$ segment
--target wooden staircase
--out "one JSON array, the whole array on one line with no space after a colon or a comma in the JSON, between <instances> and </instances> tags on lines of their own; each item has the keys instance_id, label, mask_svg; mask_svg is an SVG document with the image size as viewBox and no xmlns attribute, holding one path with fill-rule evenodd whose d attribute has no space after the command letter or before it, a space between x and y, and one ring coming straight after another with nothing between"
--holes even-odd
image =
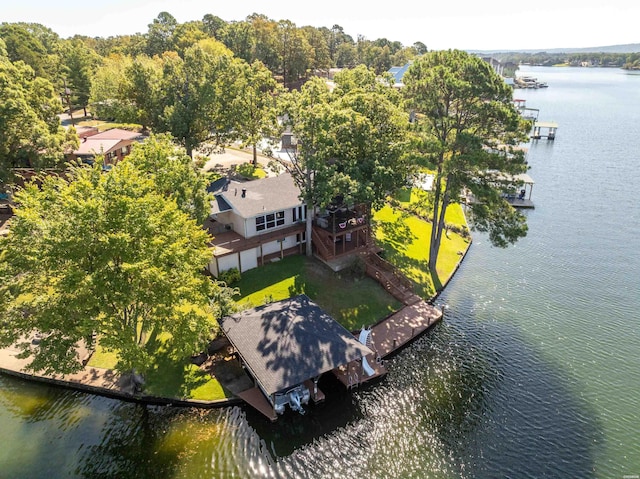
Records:
<instances>
[{"instance_id":1,"label":"wooden staircase","mask_svg":"<svg viewBox=\"0 0 640 479\"><path fill-rule=\"evenodd\" d=\"M360 255L365 263L367 274L376 280L394 297L406 305L411 305L416 303L422 299L414 293L412 282L402 274L395 266L383 259L372 251L367 251Z\"/></svg>"},{"instance_id":2,"label":"wooden staircase","mask_svg":"<svg viewBox=\"0 0 640 479\"><path fill-rule=\"evenodd\" d=\"M324 259L330 259L333 255L333 245L329 237L322 235L320 235L317 229L313 227L312 232L312 240L313 246L317 249L318 255Z\"/></svg>"}]
</instances>

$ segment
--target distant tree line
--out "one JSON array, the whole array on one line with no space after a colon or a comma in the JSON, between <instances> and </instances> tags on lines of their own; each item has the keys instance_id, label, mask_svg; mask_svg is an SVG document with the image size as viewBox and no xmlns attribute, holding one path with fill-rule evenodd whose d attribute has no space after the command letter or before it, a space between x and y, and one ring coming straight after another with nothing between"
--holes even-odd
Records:
<instances>
[{"instance_id":1,"label":"distant tree line","mask_svg":"<svg viewBox=\"0 0 640 479\"><path fill-rule=\"evenodd\" d=\"M592 52L570 53L549 53L545 52L533 53L509 52L492 54L493 57L498 59L503 62L513 62L517 64L529 64L539 66L552 66L557 65L580 66L610 67L628 69L632 70L636 69L640 69L640 52L630 53L600 53Z\"/></svg>"},{"instance_id":2,"label":"distant tree line","mask_svg":"<svg viewBox=\"0 0 640 479\"><path fill-rule=\"evenodd\" d=\"M9 59L14 62L20 60L31 66L38 76L48 78L57 88L63 88L63 80L67 80L73 93L73 104L82 104L89 93L86 74L106 57L116 54L134 57L141 55L152 57L171 51L182 57L188 48L199 41L212 38L221 42L238 58L250 63L260 61L288 87L316 70L351 67L363 64L380 74L395 65L402 65L428 50L424 43L417 42L410 46L383 38L372 41L360 36L355 40L338 25L317 28L309 26L299 27L288 20L277 21L260 14L252 14L242 21L226 21L212 14L205 15L202 20L179 23L170 13L162 12L149 24L147 32L103 38L77 35L69 39L62 39L50 29L40 24L26 23L0 23L0 36L5 42Z\"/></svg>"}]
</instances>

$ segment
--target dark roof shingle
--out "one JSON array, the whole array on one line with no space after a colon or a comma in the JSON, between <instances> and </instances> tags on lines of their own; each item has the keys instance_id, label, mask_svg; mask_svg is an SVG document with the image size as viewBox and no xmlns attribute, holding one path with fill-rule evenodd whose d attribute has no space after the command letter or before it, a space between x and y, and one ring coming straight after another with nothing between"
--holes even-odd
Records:
<instances>
[{"instance_id":1,"label":"dark roof shingle","mask_svg":"<svg viewBox=\"0 0 640 479\"><path fill-rule=\"evenodd\" d=\"M289 299L273 303L224 318L221 322L223 330L242 358L256 380L267 394L272 394L289 388L371 353L370 349L361 343L347 330L305 295L300 295Z\"/></svg>"}]
</instances>

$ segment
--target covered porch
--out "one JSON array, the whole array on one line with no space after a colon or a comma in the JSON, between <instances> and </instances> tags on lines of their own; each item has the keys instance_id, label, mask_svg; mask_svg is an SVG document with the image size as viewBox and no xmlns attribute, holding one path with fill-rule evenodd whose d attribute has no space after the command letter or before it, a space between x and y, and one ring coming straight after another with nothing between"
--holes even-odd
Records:
<instances>
[{"instance_id":1,"label":"covered porch","mask_svg":"<svg viewBox=\"0 0 640 479\"><path fill-rule=\"evenodd\" d=\"M338 207L328 207L323 214L317 216L314 222L312 234L314 252L321 260L330 261L336 258L364 251L372 244L370 231L369 208L365 205L358 205L351 208L342 205Z\"/></svg>"}]
</instances>

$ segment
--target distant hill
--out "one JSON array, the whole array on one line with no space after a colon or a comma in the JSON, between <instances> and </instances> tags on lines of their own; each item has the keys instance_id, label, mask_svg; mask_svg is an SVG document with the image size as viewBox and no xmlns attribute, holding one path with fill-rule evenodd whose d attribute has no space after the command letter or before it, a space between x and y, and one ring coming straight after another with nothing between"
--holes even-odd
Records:
<instances>
[{"instance_id":1,"label":"distant hill","mask_svg":"<svg viewBox=\"0 0 640 479\"><path fill-rule=\"evenodd\" d=\"M470 53L485 54L510 53L542 53L542 52L551 54L562 53L631 53L640 52L640 43L634 43L632 44L627 44L606 46L579 48L564 48L542 49L514 50L493 50L489 51L475 50L470 51Z\"/></svg>"}]
</instances>

